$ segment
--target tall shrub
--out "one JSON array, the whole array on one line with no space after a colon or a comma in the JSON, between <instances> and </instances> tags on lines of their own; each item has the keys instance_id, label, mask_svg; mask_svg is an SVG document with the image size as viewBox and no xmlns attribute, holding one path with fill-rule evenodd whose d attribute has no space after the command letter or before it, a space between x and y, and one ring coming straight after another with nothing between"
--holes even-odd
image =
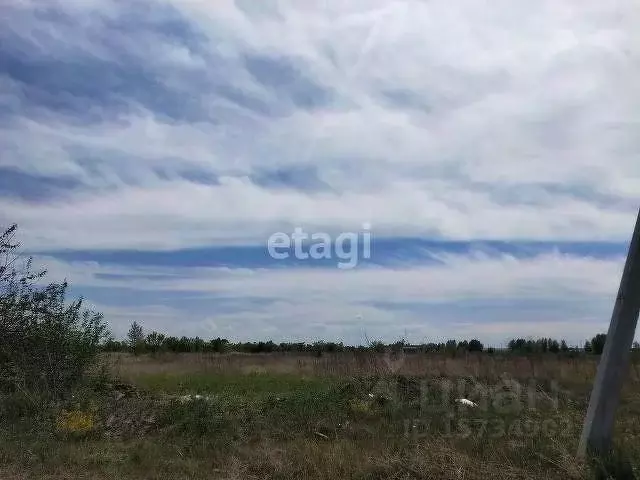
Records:
<instances>
[{"instance_id":1,"label":"tall shrub","mask_svg":"<svg viewBox=\"0 0 640 480\"><path fill-rule=\"evenodd\" d=\"M98 353L100 342L106 337L107 331L101 314L84 308L82 299L67 302L68 282L43 284L46 271L33 271L30 258L23 261L18 252L19 244L13 241L18 227L13 225L0 234L0 391L5 394L18 392L32 396L55 398L61 397L79 381Z\"/></svg>"}]
</instances>

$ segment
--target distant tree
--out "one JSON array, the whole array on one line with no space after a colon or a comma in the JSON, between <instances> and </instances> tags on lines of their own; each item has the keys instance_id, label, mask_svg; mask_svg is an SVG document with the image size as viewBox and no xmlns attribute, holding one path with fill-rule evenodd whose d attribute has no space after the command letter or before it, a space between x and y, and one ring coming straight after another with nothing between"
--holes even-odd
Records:
<instances>
[{"instance_id":1,"label":"distant tree","mask_svg":"<svg viewBox=\"0 0 640 480\"><path fill-rule=\"evenodd\" d=\"M170 336L165 339L164 343L165 347L168 351L176 353L180 350L178 350L179 341L177 337L174 336Z\"/></svg>"},{"instance_id":2,"label":"distant tree","mask_svg":"<svg viewBox=\"0 0 640 480\"><path fill-rule=\"evenodd\" d=\"M390 348L392 352L398 352L402 351L405 346L407 345L406 341L404 339L391 343Z\"/></svg>"},{"instance_id":3,"label":"distant tree","mask_svg":"<svg viewBox=\"0 0 640 480\"><path fill-rule=\"evenodd\" d=\"M101 347L102 351L107 352L117 352L126 351L127 347L126 342L117 341L111 336L105 340Z\"/></svg>"},{"instance_id":4,"label":"distant tree","mask_svg":"<svg viewBox=\"0 0 640 480\"><path fill-rule=\"evenodd\" d=\"M181 352L191 352L192 350L192 343L191 339L185 336L182 336L178 341L178 351Z\"/></svg>"},{"instance_id":5,"label":"distant tree","mask_svg":"<svg viewBox=\"0 0 640 480\"><path fill-rule=\"evenodd\" d=\"M130 348L135 355L140 354L144 347L144 336L143 329L141 325L134 321L131 325L127 335L129 343Z\"/></svg>"},{"instance_id":6,"label":"distant tree","mask_svg":"<svg viewBox=\"0 0 640 480\"><path fill-rule=\"evenodd\" d=\"M546 338L542 338L535 341L534 352L547 353L549 350L549 344L551 339Z\"/></svg>"},{"instance_id":7,"label":"distant tree","mask_svg":"<svg viewBox=\"0 0 640 480\"><path fill-rule=\"evenodd\" d=\"M587 340L584 345L584 351L588 353L591 353L593 350L591 342L588 340Z\"/></svg>"},{"instance_id":8,"label":"distant tree","mask_svg":"<svg viewBox=\"0 0 640 480\"><path fill-rule=\"evenodd\" d=\"M194 337L196 338L191 339L191 351L194 352L203 352L204 350L205 345L205 341L199 337Z\"/></svg>"},{"instance_id":9,"label":"distant tree","mask_svg":"<svg viewBox=\"0 0 640 480\"><path fill-rule=\"evenodd\" d=\"M371 341L369 346L372 351L379 353L383 353L385 350L385 346L383 342L379 341L373 341L372 343Z\"/></svg>"},{"instance_id":10,"label":"distant tree","mask_svg":"<svg viewBox=\"0 0 640 480\"><path fill-rule=\"evenodd\" d=\"M478 340L476 339L472 339L468 344L468 350L471 352L482 352L484 348L483 344Z\"/></svg>"},{"instance_id":11,"label":"distant tree","mask_svg":"<svg viewBox=\"0 0 640 480\"><path fill-rule=\"evenodd\" d=\"M427 343L424 349L426 353L437 352L443 350L444 350L444 345L433 343Z\"/></svg>"},{"instance_id":12,"label":"distant tree","mask_svg":"<svg viewBox=\"0 0 640 480\"><path fill-rule=\"evenodd\" d=\"M508 341L508 349L513 352L526 354L537 353L549 353L547 352L556 353L562 351L568 351L569 349L565 341L564 340L560 341L550 338L539 338L535 339L515 338Z\"/></svg>"},{"instance_id":13,"label":"distant tree","mask_svg":"<svg viewBox=\"0 0 640 480\"><path fill-rule=\"evenodd\" d=\"M591 341L592 351L595 354L599 355L603 352L606 341L606 334L602 333L599 333L593 337Z\"/></svg>"},{"instance_id":14,"label":"distant tree","mask_svg":"<svg viewBox=\"0 0 640 480\"><path fill-rule=\"evenodd\" d=\"M525 347L527 342L526 340L522 338L517 338L519 339L511 339L508 343L508 348L513 352L523 352L526 350Z\"/></svg>"},{"instance_id":15,"label":"distant tree","mask_svg":"<svg viewBox=\"0 0 640 480\"><path fill-rule=\"evenodd\" d=\"M154 331L147 335L145 340L146 346L151 353L157 353L163 348L165 339L165 335L159 333Z\"/></svg>"},{"instance_id":16,"label":"distant tree","mask_svg":"<svg viewBox=\"0 0 640 480\"><path fill-rule=\"evenodd\" d=\"M227 350L229 342L225 339L222 339L218 337L218 338L210 340L209 344L209 348L211 352L221 353Z\"/></svg>"},{"instance_id":17,"label":"distant tree","mask_svg":"<svg viewBox=\"0 0 640 480\"><path fill-rule=\"evenodd\" d=\"M329 342L325 344L325 351L329 353L334 353L343 351L343 344L341 343Z\"/></svg>"}]
</instances>

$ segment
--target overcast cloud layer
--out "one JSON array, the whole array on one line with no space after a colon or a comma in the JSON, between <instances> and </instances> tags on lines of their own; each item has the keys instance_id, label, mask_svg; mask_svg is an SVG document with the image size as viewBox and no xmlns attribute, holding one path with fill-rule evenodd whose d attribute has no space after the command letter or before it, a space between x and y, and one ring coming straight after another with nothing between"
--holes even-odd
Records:
<instances>
[{"instance_id":1,"label":"overcast cloud layer","mask_svg":"<svg viewBox=\"0 0 640 480\"><path fill-rule=\"evenodd\" d=\"M407 335L412 341L453 336L476 336L496 345L513 335L559 335L575 342L606 328L640 199L640 8L634 0L567 2L391 1L211 1L198 0L116 1L105 0L27 1L7 0L0 7L0 225L18 222L23 242L57 278L68 277L75 289L104 311L119 336L133 319L168 333L248 339L335 339L358 344L366 336L393 339ZM281 262L269 259L265 244L270 234L301 227L310 232L359 232L369 223L375 240L371 259L353 270L336 269L335 262Z\"/></svg>"}]
</instances>

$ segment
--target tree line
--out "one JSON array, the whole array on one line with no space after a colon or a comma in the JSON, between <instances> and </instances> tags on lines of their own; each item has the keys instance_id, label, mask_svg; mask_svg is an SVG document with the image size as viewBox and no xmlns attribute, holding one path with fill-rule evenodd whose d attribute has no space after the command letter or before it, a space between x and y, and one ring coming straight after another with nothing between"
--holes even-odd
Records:
<instances>
[{"instance_id":1,"label":"tree line","mask_svg":"<svg viewBox=\"0 0 640 480\"><path fill-rule=\"evenodd\" d=\"M601 333L586 341L583 346L569 346L566 341L549 338L515 338L508 341L506 348L485 347L483 343L477 339L465 340L460 341L453 339L437 343L433 342L411 345L404 340L388 343L377 341L368 341L366 345L353 346L341 343L320 341L311 343L299 342L286 342L276 343L272 341L244 342L235 343L220 337L207 340L199 337L169 336L155 331L145 334L143 327L138 322L133 322L125 339L121 341L110 338L101 346L104 352L131 352L135 354L168 352L177 353L222 353L229 352L254 353L292 352L317 354L347 352L380 352L439 353L484 352L490 354L500 351L523 354L583 352L597 355L602 354L607 334ZM636 341L633 349L640 349Z\"/></svg>"}]
</instances>

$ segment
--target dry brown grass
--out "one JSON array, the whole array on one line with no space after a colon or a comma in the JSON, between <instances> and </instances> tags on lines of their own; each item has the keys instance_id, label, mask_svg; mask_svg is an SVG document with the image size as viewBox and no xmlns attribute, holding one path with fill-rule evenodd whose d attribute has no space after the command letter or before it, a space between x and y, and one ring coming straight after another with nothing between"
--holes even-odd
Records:
<instances>
[{"instance_id":1,"label":"dry brown grass","mask_svg":"<svg viewBox=\"0 0 640 480\"><path fill-rule=\"evenodd\" d=\"M251 354L232 353L226 354L176 354L168 353L155 356L149 355L134 356L130 354L109 354L108 358L115 372L124 378L131 378L141 375L166 373L177 374L206 373L230 373L237 374L260 373L292 374L326 376L350 376L395 373L399 375L452 377L467 376L484 379L495 379L505 374L516 379L534 378L576 384L587 384L591 382L597 369L597 358L593 356L571 358L557 355L517 356L510 355L464 354L453 357L447 354L403 354L348 353L326 354L320 357L306 354L283 354L279 353ZM638 370L636 366L629 371L633 382L638 380Z\"/></svg>"}]
</instances>

